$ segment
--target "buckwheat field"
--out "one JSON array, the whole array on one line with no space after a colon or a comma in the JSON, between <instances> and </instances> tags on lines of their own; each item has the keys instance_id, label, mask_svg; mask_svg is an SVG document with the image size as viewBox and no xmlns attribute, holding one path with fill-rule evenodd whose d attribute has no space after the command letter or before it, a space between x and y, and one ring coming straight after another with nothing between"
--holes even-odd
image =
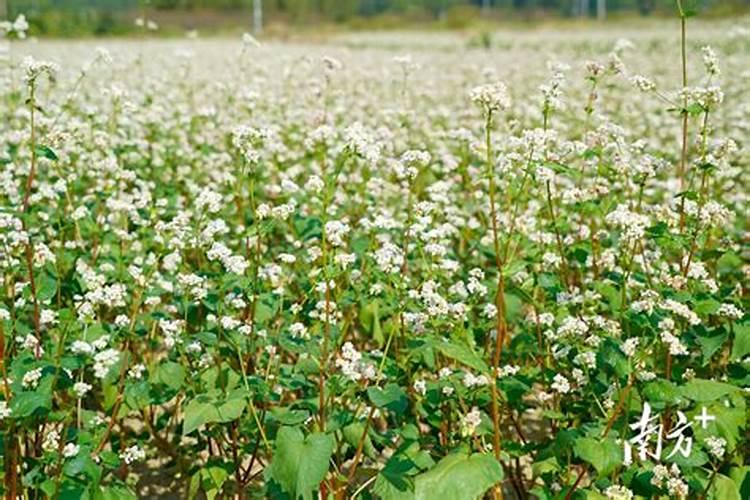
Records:
<instances>
[{"instance_id":1,"label":"buckwheat field","mask_svg":"<svg viewBox=\"0 0 750 500\"><path fill-rule=\"evenodd\" d=\"M687 20L683 40L679 17L644 29L497 33L489 49L475 47L463 36L447 34L360 34L335 37L325 44L256 43L253 38L55 42L5 38L0 131L0 311L2 469L5 498L50 498L515 499L749 498L746 398L750 379L748 208L750 117L750 30L731 23Z\"/></svg>"}]
</instances>

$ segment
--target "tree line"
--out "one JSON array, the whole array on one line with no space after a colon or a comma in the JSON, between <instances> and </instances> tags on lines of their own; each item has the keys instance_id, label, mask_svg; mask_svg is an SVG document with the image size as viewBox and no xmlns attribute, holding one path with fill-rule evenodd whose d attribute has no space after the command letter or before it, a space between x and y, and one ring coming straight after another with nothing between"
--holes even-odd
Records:
<instances>
[{"instance_id":1,"label":"tree line","mask_svg":"<svg viewBox=\"0 0 750 500\"><path fill-rule=\"evenodd\" d=\"M584 15L595 15L598 7L605 6L608 12L638 12L645 15L658 11L668 11L674 9L675 0L260 0L265 13L281 15L293 19L300 19L311 16L334 21L345 21L354 17L364 17L391 14L396 16L426 14L435 18L440 18L452 9L472 7L478 10L505 12L543 11L548 14L565 16ZM164 10L250 10L254 0L47 0L9 0L8 5L10 13L34 10L41 12L49 10L71 10L83 8L119 11L143 7ZM702 8L742 9L750 6L750 0L691 0Z\"/></svg>"},{"instance_id":2,"label":"tree line","mask_svg":"<svg viewBox=\"0 0 750 500\"><path fill-rule=\"evenodd\" d=\"M126 34L133 31L134 16L144 16L162 20L174 30L195 28L221 30L240 24L248 26L254 17L263 19L263 24L294 24L341 23L374 29L444 21L447 27L463 27L477 19L523 19L542 15L552 17L602 17L616 15L649 15L656 14L673 15L675 11L675 0L0 0L0 17L14 18L22 12L30 19L31 34L46 34L60 36ZM750 0L682 0L683 4L690 3L700 12L728 15L750 11Z\"/></svg>"}]
</instances>

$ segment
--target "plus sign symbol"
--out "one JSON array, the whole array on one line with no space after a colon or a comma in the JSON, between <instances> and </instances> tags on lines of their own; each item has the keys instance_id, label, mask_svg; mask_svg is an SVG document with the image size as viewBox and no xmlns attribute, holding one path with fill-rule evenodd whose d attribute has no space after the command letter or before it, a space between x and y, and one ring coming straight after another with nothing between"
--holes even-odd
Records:
<instances>
[{"instance_id":1,"label":"plus sign symbol","mask_svg":"<svg viewBox=\"0 0 750 500\"><path fill-rule=\"evenodd\" d=\"M716 416L708 414L707 410L704 405L701 410L701 414L694 417L694 420L700 423L702 429L706 429L708 427L708 423L716 420Z\"/></svg>"}]
</instances>

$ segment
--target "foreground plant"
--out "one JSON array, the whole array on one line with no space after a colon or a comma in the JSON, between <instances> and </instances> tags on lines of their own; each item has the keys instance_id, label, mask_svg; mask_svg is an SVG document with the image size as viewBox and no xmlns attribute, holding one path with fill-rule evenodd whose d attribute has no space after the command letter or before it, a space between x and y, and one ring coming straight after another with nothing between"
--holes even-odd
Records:
<instances>
[{"instance_id":1,"label":"foreground plant","mask_svg":"<svg viewBox=\"0 0 750 500\"><path fill-rule=\"evenodd\" d=\"M548 34L498 54L516 62L487 69L486 51L445 52L421 50L394 59L390 50L309 49L245 42L238 65L212 43L182 42L177 57L114 42L108 51L63 52L68 46L29 47L64 64L55 87L46 83L56 66L33 58L25 62L25 95L8 89L0 134L0 267L3 292L0 307L0 412L4 495L11 497L133 497L138 496L431 499L452 498L744 498L747 478L746 400L750 330L747 314L746 195L748 155L743 148L750 111L743 99L746 56L722 38L721 28L706 29L713 43L692 55L690 43L674 68L663 65L667 37L655 32L655 51L643 41L606 40L613 50L584 62L598 46ZM564 61L534 62L553 45ZM690 68L690 88L681 75L700 56L704 69ZM371 71L393 62L390 75Z\"/></svg>"}]
</instances>

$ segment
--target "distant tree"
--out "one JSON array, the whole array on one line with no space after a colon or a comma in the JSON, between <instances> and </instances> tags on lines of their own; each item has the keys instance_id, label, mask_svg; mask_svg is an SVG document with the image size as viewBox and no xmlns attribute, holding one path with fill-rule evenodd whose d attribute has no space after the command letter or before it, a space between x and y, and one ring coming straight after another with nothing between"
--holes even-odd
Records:
<instances>
[{"instance_id":1,"label":"distant tree","mask_svg":"<svg viewBox=\"0 0 750 500\"><path fill-rule=\"evenodd\" d=\"M435 18L442 18L449 9L454 6L459 4L466 3L459 0L423 0L425 8L430 11Z\"/></svg>"},{"instance_id":2,"label":"distant tree","mask_svg":"<svg viewBox=\"0 0 750 500\"><path fill-rule=\"evenodd\" d=\"M358 14L359 8L359 0L320 0L320 4L321 14L326 18L338 22L344 21Z\"/></svg>"},{"instance_id":3,"label":"distant tree","mask_svg":"<svg viewBox=\"0 0 750 500\"><path fill-rule=\"evenodd\" d=\"M253 30L256 35L262 33L263 27L263 0L253 0Z\"/></svg>"},{"instance_id":4,"label":"distant tree","mask_svg":"<svg viewBox=\"0 0 750 500\"><path fill-rule=\"evenodd\" d=\"M639 11L643 16L648 15L652 13L655 7L655 0L638 0L637 2Z\"/></svg>"}]
</instances>

